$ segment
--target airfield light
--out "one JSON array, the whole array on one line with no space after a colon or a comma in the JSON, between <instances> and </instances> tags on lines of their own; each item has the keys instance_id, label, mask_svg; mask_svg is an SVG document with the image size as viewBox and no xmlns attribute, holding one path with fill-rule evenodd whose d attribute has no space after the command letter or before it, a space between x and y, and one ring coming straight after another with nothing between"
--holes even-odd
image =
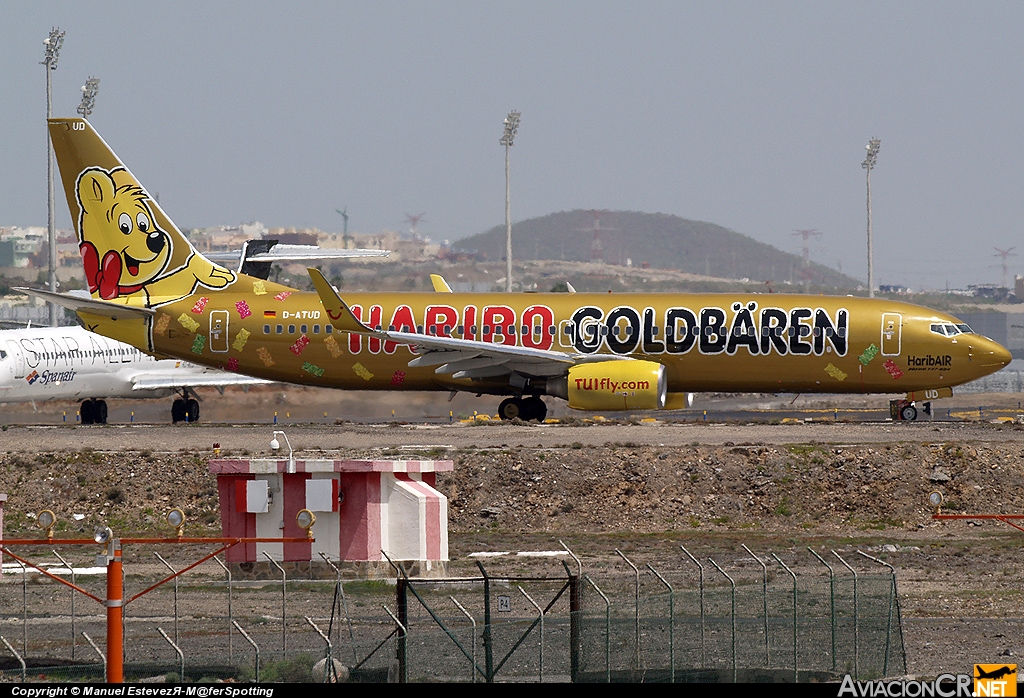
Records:
<instances>
[{"instance_id":1,"label":"airfield light","mask_svg":"<svg viewBox=\"0 0 1024 698\"><path fill-rule=\"evenodd\" d=\"M168 524L175 528L177 537L181 538L183 535L183 528L185 520L184 512L178 508L174 508L167 513L166 518Z\"/></svg>"},{"instance_id":2,"label":"airfield light","mask_svg":"<svg viewBox=\"0 0 1024 698\"><path fill-rule=\"evenodd\" d=\"M504 131L499 143L505 147L506 200L505 205L506 239L506 292L512 292L512 258L511 235L510 194L510 150L519 126L521 113L517 111L511 111L504 120Z\"/></svg>"},{"instance_id":3,"label":"airfield light","mask_svg":"<svg viewBox=\"0 0 1024 698\"><path fill-rule=\"evenodd\" d=\"M867 237L868 259L868 284L869 298L873 298L875 293L873 262L873 240L871 194L871 182L870 178L871 170L875 167L880 146L880 139L872 138L866 148L867 154L862 166L866 171L867 203Z\"/></svg>"},{"instance_id":4,"label":"airfield light","mask_svg":"<svg viewBox=\"0 0 1024 698\"><path fill-rule=\"evenodd\" d=\"M934 491L929 494L929 502L936 511L937 514L940 510L944 500L942 493L938 491Z\"/></svg>"},{"instance_id":5,"label":"airfield light","mask_svg":"<svg viewBox=\"0 0 1024 698\"><path fill-rule=\"evenodd\" d=\"M82 117L88 119L89 115L93 112L95 105L95 100L98 93L99 79L94 77L90 76L82 87L82 100L77 110Z\"/></svg>"},{"instance_id":6,"label":"airfield light","mask_svg":"<svg viewBox=\"0 0 1024 698\"><path fill-rule=\"evenodd\" d=\"M37 522L40 527L46 530L48 540L53 538L53 528L56 522L55 514L51 510L45 509L38 513L37 518Z\"/></svg>"},{"instance_id":7,"label":"airfield light","mask_svg":"<svg viewBox=\"0 0 1024 698\"><path fill-rule=\"evenodd\" d=\"M54 207L54 195L53 154L52 143L49 136L49 126L47 122L47 149L48 213L49 276L48 286L50 291L56 293L57 289L57 281L56 270L57 264ZM45 66L46 74L46 114L47 120L52 117L52 87L51 72L56 70L60 51L66 33L54 27L44 41L45 51L44 60L40 63ZM49 303L49 320L51 326L57 326L57 305Z\"/></svg>"},{"instance_id":8,"label":"airfield light","mask_svg":"<svg viewBox=\"0 0 1024 698\"><path fill-rule=\"evenodd\" d=\"M94 538L95 542L99 544L104 545L110 542L113 536L112 530L107 526L100 526L95 529Z\"/></svg>"},{"instance_id":9,"label":"airfield light","mask_svg":"<svg viewBox=\"0 0 1024 698\"><path fill-rule=\"evenodd\" d=\"M312 539L312 528L316 521L316 516L308 509L301 509L296 516L296 523L300 528L306 532L308 538Z\"/></svg>"}]
</instances>

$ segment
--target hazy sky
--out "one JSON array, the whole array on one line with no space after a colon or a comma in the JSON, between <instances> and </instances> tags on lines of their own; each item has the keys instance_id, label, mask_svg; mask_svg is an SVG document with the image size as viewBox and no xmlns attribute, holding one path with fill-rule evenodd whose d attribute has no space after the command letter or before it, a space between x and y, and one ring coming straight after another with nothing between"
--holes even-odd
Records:
<instances>
[{"instance_id":1,"label":"hazy sky","mask_svg":"<svg viewBox=\"0 0 1024 698\"><path fill-rule=\"evenodd\" d=\"M337 208L348 207L351 231L406 229L404 214L427 212L421 231L437 240L469 236L504 221L504 150L498 143L505 114L514 107L524 114L512 154L513 220L576 208L640 210L711 221L790 251L800 251L793 229L819 229L811 257L866 279L864 146L872 135L883 139L873 183L876 280L935 288L1002 281L995 248L1018 247L1009 272L1024 272L1024 245L1019 242L1024 216L1024 2L903 2L570 2L476 2L119 3L10 2L0 16L0 225L46 225L43 40L53 25L68 32L54 80L54 114L73 117L88 75L102 79L93 124L181 227L260 222L341 230ZM66 205L58 193L58 226L70 226Z\"/></svg>"}]
</instances>

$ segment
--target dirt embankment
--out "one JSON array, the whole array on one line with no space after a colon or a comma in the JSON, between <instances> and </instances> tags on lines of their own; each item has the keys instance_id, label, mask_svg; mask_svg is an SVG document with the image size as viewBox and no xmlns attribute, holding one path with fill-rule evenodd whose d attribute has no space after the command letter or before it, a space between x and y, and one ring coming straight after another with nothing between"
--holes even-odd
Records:
<instances>
[{"instance_id":1,"label":"dirt embankment","mask_svg":"<svg viewBox=\"0 0 1024 698\"><path fill-rule=\"evenodd\" d=\"M1024 505L1024 448L1011 442L981 445L964 443L863 445L736 445L665 448L621 443L588 448L578 443L552 448L435 449L421 454L375 449L371 456L450 458L455 461L455 472L439 476L439 489L449 497L450 530L454 533L489 530L511 533L552 532L651 532L755 529L767 532L835 535L845 532L894 529L907 531L932 526L926 495L937 488L946 496L946 512L1022 513ZM8 492L7 535L26 530L33 512L46 507L57 512L61 530L89 531L101 521L126 532L162 529L164 511L177 505L187 512L192 530L214 531L220 527L215 477L206 470L212 452L104 452L88 450L0 455L0 492Z\"/></svg>"}]
</instances>

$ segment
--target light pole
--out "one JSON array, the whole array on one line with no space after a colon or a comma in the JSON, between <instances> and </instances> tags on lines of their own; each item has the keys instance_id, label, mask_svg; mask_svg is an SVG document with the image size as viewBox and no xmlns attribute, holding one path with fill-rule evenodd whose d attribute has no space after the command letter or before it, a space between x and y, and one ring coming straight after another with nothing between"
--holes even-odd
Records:
<instances>
[{"instance_id":1,"label":"light pole","mask_svg":"<svg viewBox=\"0 0 1024 698\"><path fill-rule=\"evenodd\" d=\"M93 112L95 105L95 100L98 93L99 79L94 77L90 76L82 87L82 100L77 111L83 118L88 119L89 115Z\"/></svg>"},{"instance_id":2,"label":"light pole","mask_svg":"<svg viewBox=\"0 0 1024 698\"><path fill-rule=\"evenodd\" d=\"M519 126L521 113L517 111L511 111L504 121L504 133L499 142L505 147L505 164L506 186L505 214L506 228L506 292L512 292L512 257L511 234L510 197L510 149Z\"/></svg>"},{"instance_id":3,"label":"light pole","mask_svg":"<svg viewBox=\"0 0 1024 698\"><path fill-rule=\"evenodd\" d=\"M47 159L48 197L48 234L49 256L49 290L55 293L57 288L56 265L57 261L54 213L54 195L53 154L52 143L50 139L48 121L52 116L52 87L51 72L56 70L60 50L64 40L65 32L55 27L44 41L45 51L44 60L40 63L45 66L46 74ZM49 318L51 326L57 326L57 305L49 303Z\"/></svg>"},{"instance_id":4,"label":"light pole","mask_svg":"<svg viewBox=\"0 0 1024 698\"><path fill-rule=\"evenodd\" d=\"M872 138L866 147L867 155L862 165L866 172L867 200L867 233L869 298L874 298L875 289L873 265L873 240L870 173L877 163L877 156L880 149L880 139Z\"/></svg>"}]
</instances>

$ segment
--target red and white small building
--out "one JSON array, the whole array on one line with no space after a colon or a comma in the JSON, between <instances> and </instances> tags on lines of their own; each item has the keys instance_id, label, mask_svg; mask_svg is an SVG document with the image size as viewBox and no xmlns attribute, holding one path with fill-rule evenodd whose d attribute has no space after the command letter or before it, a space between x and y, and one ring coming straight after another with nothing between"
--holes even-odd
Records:
<instances>
[{"instance_id":1,"label":"red and white small building","mask_svg":"<svg viewBox=\"0 0 1024 698\"><path fill-rule=\"evenodd\" d=\"M223 535L227 537L302 537L304 533L295 522L296 513L305 508L316 514L312 543L238 544L226 552L227 561L235 563L265 561L264 552L277 561L320 561L320 551L333 561L350 562L384 561L383 550L393 561L418 562L425 572L448 560L447 498L435 489L436 473L453 471L453 461L411 460L358 460L220 459L209 461L209 471L217 475Z\"/></svg>"}]
</instances>

